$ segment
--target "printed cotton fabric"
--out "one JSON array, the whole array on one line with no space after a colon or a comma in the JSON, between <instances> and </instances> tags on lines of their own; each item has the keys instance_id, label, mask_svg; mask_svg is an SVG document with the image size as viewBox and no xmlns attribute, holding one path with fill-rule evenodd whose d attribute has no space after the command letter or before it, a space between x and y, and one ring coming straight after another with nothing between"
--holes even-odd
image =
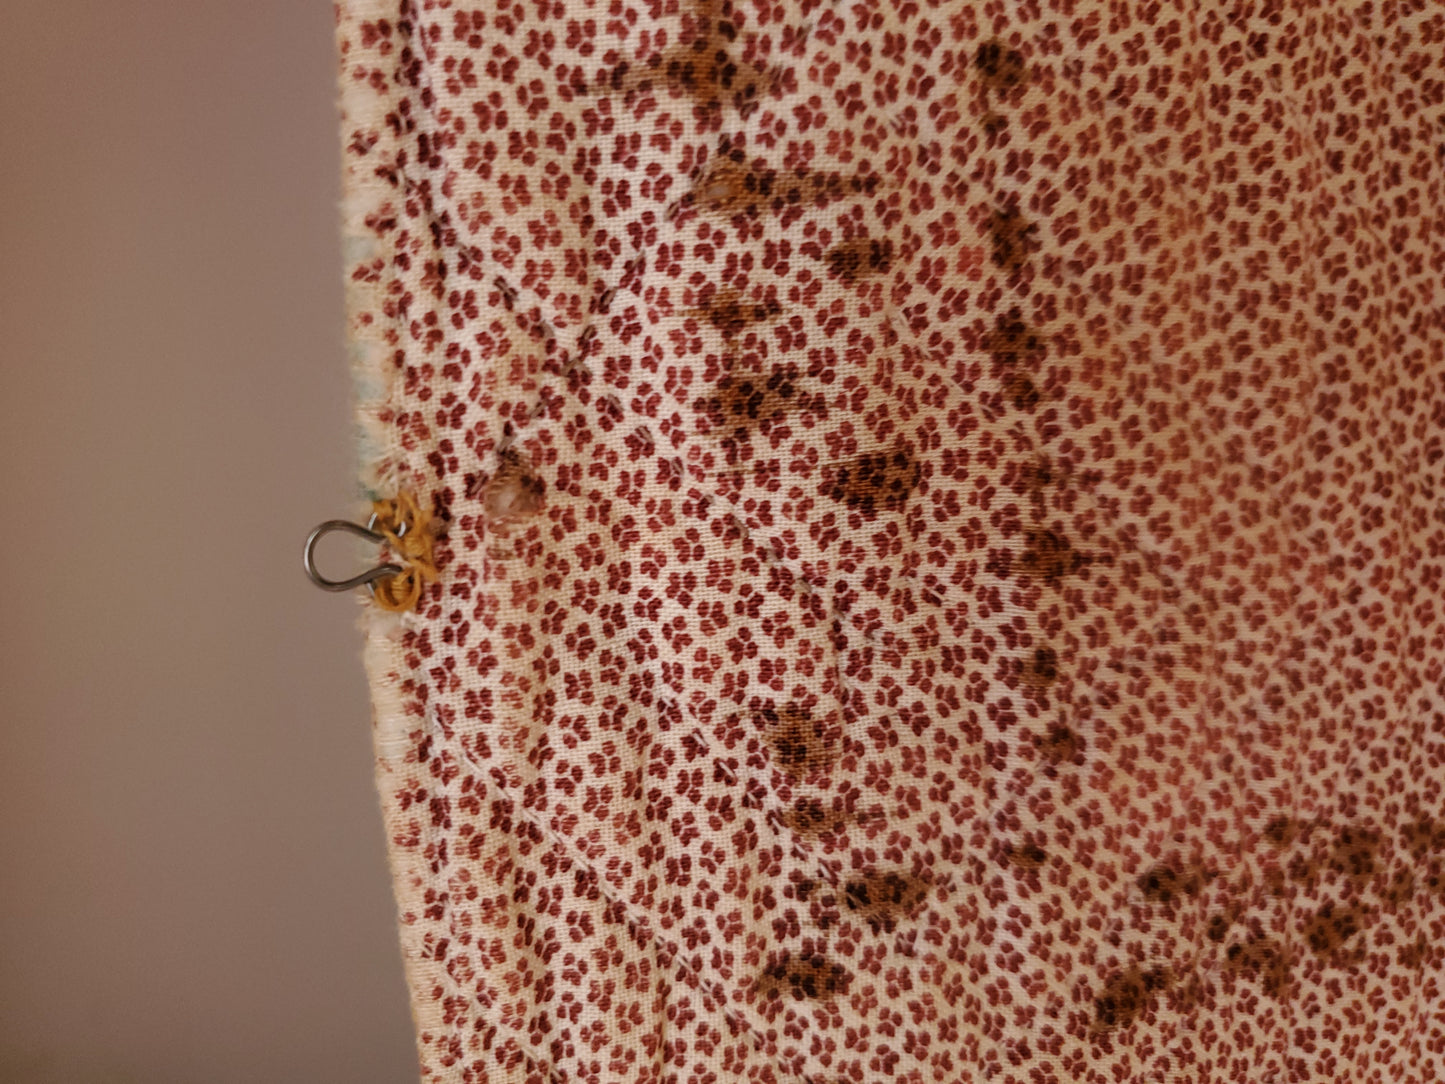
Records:
<instances>
[{"instance_id":1,"label":"printed cotton fabric","mask_svg":"<svg viewBox=\"0 0 1445 1084\"><path fill-rule=\"evenodd\" d=\"M1445 189L1445 9L1431 0L832 0L545 0L480 4L339 0L347 264L366 485L376 499L410 494L432 519L438 573L413 613L365 609L378 775L425 1081L811 1084L1121 1082L1434 1082L1445 1078Z\"/></svg>"}]
</instances>

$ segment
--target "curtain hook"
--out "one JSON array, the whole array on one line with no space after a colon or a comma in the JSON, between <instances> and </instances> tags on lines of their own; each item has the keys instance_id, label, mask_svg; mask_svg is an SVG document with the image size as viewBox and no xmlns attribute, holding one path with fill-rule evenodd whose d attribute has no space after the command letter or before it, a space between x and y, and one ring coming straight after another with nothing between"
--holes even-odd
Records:
<instances>
[{"instance_id":1,"label":"curtain hook","mask_svg":"<svg viewBox=\"0 0 1445 1084\"><path fill-rule=\"evenodd\" d=\"M375 581L399 575L404 571L400 566L389 564L380 565L343 581L330 580L323 576L316 567L315 550L321 538L329 532L345 531L380 545L387 541L386 537L372 530L378 518L374 513L365 528L347 520L333 520L324 522L313 529L307 538L304 549L303 564L306 573L313 583L325 590L335 592L350 590L365 585L374 593ZM398 536L404 533L404 525Z\"/></svg>"}]
</instances>

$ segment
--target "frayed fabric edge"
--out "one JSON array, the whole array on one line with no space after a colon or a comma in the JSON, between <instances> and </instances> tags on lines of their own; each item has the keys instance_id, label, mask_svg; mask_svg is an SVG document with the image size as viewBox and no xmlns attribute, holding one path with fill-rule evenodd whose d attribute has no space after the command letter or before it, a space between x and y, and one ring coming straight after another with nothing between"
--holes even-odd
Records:
<instances>
[{"instance_id":1,"label":"frayed fabric edge","mask_svg":"<svg viewBox=\"0 0 1445 1084\"><path fill-rule=\"evenodd\" d=\"M395 777L415 764L429 721L406 712L402 689L408 669L401 648L401 638L411 617L382 610L360 595L357 627L364 637L363 659L370 690L375 781L397 914L397 925L421 1079L432 1084L460 1083L462 1066L439 1066L424 1038L447 1030L440 999L427 993L445 987L450 978L427 948L425 931L417 920L424 910L429 871L418 867L418 857L426 848L401 847L398 835L407 830L389 796L395 789ZM393 427L382 419L392 397L393 377L387 366L386 328L364 320L362 315L378 309L378 279L355 273L361 266L386 261L390 255L365 222L395 193L348 154L342 162L341 234L345 287L345 332L353 391L359 503L369 503L395 491L399 480L394 477L401 452ZM335 7L338 66L338 127L343 145L361 131L383 131L388 98L352 77L344 47L364 20L394 15L394 4L384 0L356 0Z\"/></svg>"}]
</instances>

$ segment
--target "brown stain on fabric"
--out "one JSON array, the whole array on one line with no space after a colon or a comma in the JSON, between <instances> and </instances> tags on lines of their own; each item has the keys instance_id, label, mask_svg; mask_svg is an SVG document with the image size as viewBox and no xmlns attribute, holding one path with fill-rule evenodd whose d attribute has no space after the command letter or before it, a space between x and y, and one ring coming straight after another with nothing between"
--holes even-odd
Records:
<instances>
[{"instance_id":1,"label":"brown stain on fabric","mask_svg":"<svg viewBox=\"0 0 1445 1084\"><path fill-rule=\"evenodd\" d=\"M1287 948L1274 939L1260 937L1231 945L1226 952L1226 968L1257 983L1262 991L1273 998L1284 1000L1289 997L1292 987L1292 958Z\"/></svg>"},{"instance_id":2,"label":"brown stain on fabric","mask_svg":"<svg viewBox=\"0 0 1445 1084\"><path fill-rule=\"evenodd\" d=\"M893 243L887 239L858 238L835 245L824 254L824 261L831 275L850 283L856 282L864 278L888 272L893 263Z\"/></svg>"},{"instance_id":3,"label":"brown stain on fabric","mask_svg":"<svg viewBox=\"0 0 1445 1084\"><path fill-rule=\"evenodd\" d=\"M1299 835L1300 827L1298 822L1286 816L1276 816L1266 825L1262 833L1265 840L1274 848L1280 849L1290 846Z\"/></svg>"},{"instance_id":4,"label":"brown stain on fabric","mask_svg":"<svg viewBox=\"0 0 1445 1084\"><path fill-rule=\"evenodd\" d=\"M984 336L983 345L999 371L1002 391L1005 398L1017 410L1033 412L1043 397L1033 378L1022 370L1041 361L1045 353L1042 339L1027 327L1018 308L1014 307L1008 313L997 316L994 328Z\"/></svg>"},{"instance_id":5,"label":"brown stain on fabric","mask_svg":"<svg viewBox=\"0 0 1445 1084\"><path fill-rule=\"evenodd\" d=\"M1377 830L1364 825L1348 825L1338 831L1326 860L1327 867L1334 872L1358 883L1366 882L1372 878L1376 869L1381 837Z\"/></svg>"},{"instance_id":6,"label":"brown stain on fabric","mask_svg":"<svg viewBox=\"0 0 1445 1084\"><path fill-rule=\"evenodd\" d=\"M1007 128L1007 118L992 108L991 98L1005 99L1012 98L1028 83L1028 73L1022 54L999 39L992 39L979 44L974 56L973 67L978 77L978 93L984 131L993 136Z\"/></svg>"},{"instance_id":7,"label":"brown stain on fabric","mask_svg":"<svg viewBox=\"0 0 1445 1084\"><path fill-rule=\"evenodd\" d=\"M811 878L803 878L793 883L793 890L795 898L802 902L808 902L823 889L828 887L825 883Z\"/></svg>"},{"instance_id":8,"label":"brown stain on fabric","mask_svg":"<svg viewBox=\"0 0 1445 1084\"><path fill-rule=\"evenodd\" d=\"M1023 364L1034 364L1042 360L1046 351L1043 339L1025 325L1019 308L1013 307L1008 313L997 315L994 328L985 334L982 345L984 349L997 364L1008 366Z\"/></svg>"},{"instance_id":9,"label":"brown stain on fabric","mask_svg":"<svg viewBox=\"0 0 1445 1084\"><path fill-rule=\"evenodd\" d=\"M1411 856L1418 861L1433 853L1445 850L1445 833L1434 821L1427 819L1418 819L1406 825L1403 832L1403 840Z\"/></svg>"},{"instance_id":10,"label":"brown stain on fabric","mask_svg":"<svg viewBox=\"0 0 1445 1084\"><path fill-rule=\"evenodd\" d=\"M1095 1027L1100 1030L1111 1030L1134 1022L1153 1005L1158 995L1168 989L1172 982L1171 971L1166 967L1141 968L1136 965L1115 976L1104 987L1095 999Z\"/></svg>"},{"instance_id":11,"label":"brown stain on fabric","mask_svg":"<svg viewBox=\"0 0 1445 1084\"><path fill-rule=\"evenodd\" d=\"M658 83L689 97L702 109L716 114L729 105L743 115L750 113L778 81L778 73L748 62L733 59L733 48L740 34L731 0L697 0L684 12L679 44L640 63L622 62L606 75L604 88L620 94L650 89Z\"/></svg>"},{"instance_id":12,"label":"brown stain on fabric","mask_svg":"<svg viewBox=\"0 0 1445 1084\"><path fill-rule=\"evenodd\" d=\"M1036 691L1043 691L1053 684L1058 676L1058 653L1053 647L1040 646L1022 660L1020 678L1026 688Z\"/></svg>"},{"instance_id":13,"label":"brown stain on fabric","mask_svg":"<svg viewBox=\"0 0 1445 1084\"><path fill-rule=\"evenodd\" d=\"M797 801L782 817L783 822L793 833L806 837L813 838L839 830L853 819L847 812L826 807L820 799L808 798Z\"/></svg>"},{"instance_id":14,"label":"brown stain on fabric","mask_svg":"<svg viewBox=\"0 0 1445 1084\"><path fill-rule=\"evenodd\" d=\"M814 206L854 195L870 195L878 188L877 175L859 173L851 176L836 172L799 170L781 171L758 164L747 165L740 151L711 161L682 199L683 204L711 213L757 215L765 211L781 212L790 207Z\"/></svg>"},{"instance_id":15,"label":"brown stain on fabric","mask_svg":"<svg viewBox=\"0 0 1445 1084\"><path fill-rule=\"evenodd\" d=\"M1168 1007L1170 1011L1182 1014L1187 1014L1196 1010L1203 1004L1207 995L1205 984L1198 973L1190 972L1184 980L1175 983L1168 991Z\"/></svg>"},{"instance_id":16,"label":"brown stain on fabric","mask_svg":"<svg viewBox=\"0 0 1445 1084\"><path fill-rule=\"evenodd\" d=\"M1424 967L1430 958L1430 941L1423 935L1419 935L1413 944L1400 947L1397 952L1397 959L1400 965L1408 969L1418 969Z\"/></svg>"},{"instance_id":17,"label":"brown stain on fabric","mask_svg":"<svg viewBox=\"0 0 1445 1084\"><path fill-rule=\"evenodd\" d=\"M1283 875L1294 884L1312 890L1318 886L1324 873L1332 873L1361 886L1367 883L1376 872L1382 839L1379 831L1366 825L1348 824L1339 829L1323 844L1317 843L1308 852L1295 853L1285 865ZM1267 826L1263 835L1278 850L1297 840L1307 841L1317 825L1304 824L1278 819Z\"/></svg>"},{"instance_id":18,"label":"brown stain on fabric","mask_svg":"<svg viewBox=\"0 0 1445 1084\"><path fill-rule=\"evenodd\" d=\"M1005 861L1015 868L1032 871L1042 868L1047 862L1048 856L1041 846L1030 839L1025 841L1005 843L1002 848L1002 855Z\"/></svg>"},{"instance_id":19,"label":"brown stain on fabric","mask_svg":"<svg viewBox=\"0 0 1445 1084\"><path fill-rule=\"evenodd\" d=\"M1037 407L1042 397L1034 382L1026 375L1017 372L1007 374L1002 381L1003 394L1016 410L1031 412Z\"/></svg>"},{"instance_id":20,"label":"brown stain on fabric","mask_svg":"<svg viewBox=\"0 0 1445 1084\"><path fill-rule=\"evenodd\" d=\"M778 177L777 171L768 169L751 169L740 162L724 158L714 162L697 180L690 191L683 198L683 203L711 212L757 214L760 209L772 203L774 190Z\"/></svg>"},{"instance_id":21,"label":"brown stain on fabric","mask_svg":"<svg viewBox=\"0 0 1445 1084\"><path fill-rule=\"evenodd\" d=\"M1288 895L1288 885L1285 870L1275 866L1271 866L1265 869L1262 874L1262 880L1268 893L1273 897L1279 898Z\"/></svg>"},{"instance_id":22,"label":"brown stain on fabric","mask_svg":"<svg viewBox=\"0 0 1445 1084\"><path fill-rule=\"evenodd\" d=\"M1188 862L1175 858L1154 865L1138 878L1136 883L1145 898L1152 902L1167 903L1183 898L1192 898L1198 895L1216 874L1206 870L1198 863Z\"/></svg>"},{"instance_id":23,"label":"brown stain on fabric","mask_svg":"<svg viewBox=\"0 0 1445 1084\"><path fill-rule=\"evenodd\" d=\"M1076 550L1063 534L1051 530L1026 531L1026 548L1019 561L1020 568L1029 575L1042 580L1052 586L1057 586L1064 577L1077 573L1088 563L1088 558Z\"/></svg>"},{"instance_id":24,"label":"brown stain on fabric","mask_svg":"<svg viewBox=\"0 0 1445 1084\"><path fill-rule=\"evenodd\" d=\"M1414 894L1416 883L1413 870L1406 868L1400 870L1392 877L1391 882L1384 892L1382 898L1391 909L1397 910L1408 902Z\"/></svg>"},{"instance_id":25,"label":"brown stain on fabric","mask_svg":"<svg viewBox=\"0 0 1445 1084\"><path fill-rule=\"evenodd\" d=\"M993 210L988 219L988 232L992 241L992 257L995 264L1011 274L1022 270L1031 254L1037 247L1037 225L1025 218L1016 207L1006 207Z\"/></svg>"},{"instance_id":26,"label":"brown stain on fabric","mask_svg":"<svg viewBox=\"0 0 1445 1084\"><path fill-rule=\"evenodd\" d=\"M828 723L814 719L810 712L793 704L765 710L757 714L756 719L761 724L773 763L795 780L830 768L837 758L838 750L835 740L826 730Z\"/></svg>"},{"instance_id":27,"label":"brown stain on fabric","mask_svg":"<svg viewBox=\"0 0 1445 1084\"><path fill-rule=\"evenodd\" d=\"M808 389L797 366L791 363L765 371L730 370L716 384L709 395L694 402L694 410L708 421L708 431L724 438L745 439L756 429L793 411L823 412L826 402L820 393Z\"/></svg>"},{"instance_id":28,"label":"brown stain on fabric","mask_svg":"<svg viewBox=\"0 0 1445 1084\"><path fill-rule=\"evenodd\" d=\"M1012 463L1006 476L1006 483L1014 494L1028 497L1040 512L1048 499L1050 487L1059 481L1058 474L1049 459L1045 457L1039 457L1030 461L1019 463Z\"/></svg>"},{"instance_id":29,"label":"brown stain on fabric","mask_svg":"<svg viewBox=\"0 0 1445 1084\"><path fill-rule=\"evenodd\" d=\"M1445 897L1445 871L1441 867L1441 856L1445 849L1445 829L1430 818L1420 818L1405 825L1402 842L1416 865L1419 887L1435 895Z\"/></svg>"},{"instance_id":30,"label":"brown stain on fabric","mask_svg":"<svg viewBox=\"0 0 1445 1084\"><path fill-rule=\"evenodd\" d=\"M1078 762L1087 747L1085 741L1073 728L1061 723L1055 723L1038 743L1044 759L1050 764L1055 765Z\"/></svg>"},{"instance_id":31,"label":"brown stain on fabric","mask_svg":"<svg viewBox=\"0 0 1445 1084\"><path fill-rule=\"evenodd\" d=\"M692 312L704 319L727 338L732 338L751 326L767 322L779 316L783 310L781 303L771 296L760 299L747 299L738 290L729 288L715 291L707 295Z\"/></svg>"},{"instance_id":32,"label":"brown stain on fabric","mask_svg":"<svg viewBox=\"0 0 1445 1084\"><path fill-rule=\"evenodd\" d=\"M1284 876L1295 885L1304 887L1308 891L1314 891L1318 885L1323 863L1317 860L1312 859L1305 855L1294 855L1283 870ZM1287 894L1283 892L1278 894Z\"/></svg>"},{"instance_id":33,"label":"brown stain on fabric","mask_svg":"<svg viewBox=\"0 0 1445 1084\"><path fill-rule=\"evenodd\" d=\"M843 887L842 901L850 912L865 920L877 931L881 930L891 932L899 921L912 917L924 903L930 890L929 882L922 877L897 871L884 871L850 878Z\"/></svg>"},{"instance_id":34,"label":"brown stain on fabric","mask_svg":"<svg viewBox=\"0 0 1445 1084\"><path fill-rule=\"evenodd\" d=\"M1027 71L1023 55L999 39L991 39L980 44L976 51L973 63L983 85L987 89L1001 92L1024 86L1027 82Z\"/></svg>"},{"instance_id":35,"label":"brown stain on fabric","mask_svg":"<svg viewBox=\"0 0 1445 1084\"><path fill-rule=\"evenodd\" d=\"M865 514L873 514L879 511L894 511L903 507L914 488L920 483L921 466L907 449L896 449L890 452L863 455L845 463L833 465L826 473L823 489L825 495Z\"/></svg>"},{"instance_id":36,"label":"brown stain on fabric","mask_svg":"<svg viewBox=\"0 0 1445 1084\"><path fill-rule=\"evenodd\" d=\"M762 970L755 983L755 989L762 998L771 1000L790 996L793 1000L828 1000L846 994L853 977L841 964L830 961L820 953L797 953L785 952Z\"/></svg>"},{"instance_id":37,"label":"brown stain on fabric","mask_svg":"<svg viewBox=\"0 0 1445 1084\"><path fill-rule=\"evenodd\" d=\"M1305 942L1317 956L1330 957L1341 951L1363 928L1365 913L1359 905L1339 906L1332 902L1325 904L1309 919L1304 928Z\"/></svg>"}]
</instances>

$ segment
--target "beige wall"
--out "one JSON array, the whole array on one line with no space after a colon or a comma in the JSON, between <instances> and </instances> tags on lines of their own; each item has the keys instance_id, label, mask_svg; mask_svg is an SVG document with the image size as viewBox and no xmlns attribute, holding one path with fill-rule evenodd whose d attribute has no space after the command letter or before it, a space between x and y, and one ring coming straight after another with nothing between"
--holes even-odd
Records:
<instances>
[{"instance_id":1,"label":"beige wall","mask_svg":"<svg viewBox=\"0 0 1445 1084\"><path fill-rule=\"evenodd\" d=\"M5 567L0 622L0 1082L360 1082L416 1079L381 826L370 775L369 710L352 598L319 593L300 575L300 543L312 522L355 510L337 220L338 172L330 4L297 0L6 3L0 45L0 446L9 480L0 492Z\"/></svg>"}]
</instances>

